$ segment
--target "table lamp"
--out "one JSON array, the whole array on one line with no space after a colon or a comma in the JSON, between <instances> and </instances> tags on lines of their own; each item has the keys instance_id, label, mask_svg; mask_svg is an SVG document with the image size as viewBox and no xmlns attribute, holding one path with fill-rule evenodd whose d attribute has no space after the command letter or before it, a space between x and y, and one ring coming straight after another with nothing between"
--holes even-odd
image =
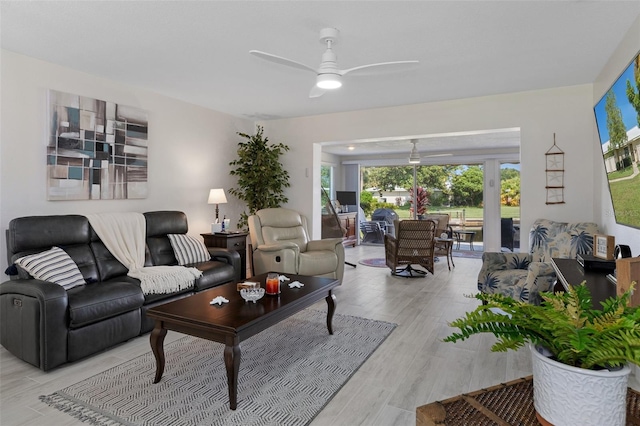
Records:
<instances>
[{"instance_id":1,"label":"table lamp","mask_svg":"<svg viewBox=\"0 0 640 426\"><path fill-rule=\"evenodd\" d=\"M219 204L223 203L227 203L227 200L224 191L221 187L217 189L211 189L209 195L208 204L216 204L215 213L216 213L215 218L215 223L219 223Z\"/></svg>"}]
</instances>

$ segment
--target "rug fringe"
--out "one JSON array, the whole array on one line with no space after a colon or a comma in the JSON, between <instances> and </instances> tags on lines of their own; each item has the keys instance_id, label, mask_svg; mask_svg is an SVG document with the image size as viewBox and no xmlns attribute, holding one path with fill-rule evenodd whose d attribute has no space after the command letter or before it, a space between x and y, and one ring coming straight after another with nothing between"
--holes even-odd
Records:
<instances>
[{"instance_id":1,"label":"rug fringe","mask_svg":"<svg viewBox=\"0 0 640 426\"><path fill-rule=\"evenodd\" d=\"M114 419L110 416L96 411L86 406L72 401L56 392L50 395L42 395L38 398L46 404L75 418L82 422L97 426L127 426L131 424L121 422Z\"/></svg>"}]
</instances>

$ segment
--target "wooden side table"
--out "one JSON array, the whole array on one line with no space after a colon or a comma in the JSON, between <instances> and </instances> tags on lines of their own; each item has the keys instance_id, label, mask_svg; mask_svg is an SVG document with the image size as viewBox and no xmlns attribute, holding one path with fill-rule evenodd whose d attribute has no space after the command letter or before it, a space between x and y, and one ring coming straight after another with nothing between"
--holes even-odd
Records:
<instances>
[{"instance_id":1,"label":"wooden side table","mask_svg":"<svg viewBox=\"0 0 640 426\"><path fill-rule=\"evenodd\" d=\"M455 266L452 255L453 245L454 240L450 238L444 238L436 237L434 243L434 249L435 255L441 255L444 253L446 257L449 270L451 270L451 265Z\"/></svg>"},{"instance_id":2,"label":"wooden side table","mask_svg":"<svg viewBox=\"0 0 640 426\"><path fill-rule=\"evenodd\" d=\"M200 235L204 238L204 246L211 247L226 248L238 252L241 259L241 279L243 280L247 278L247 264L246 260L247 256L246 251L246 243L247 233L204 233Z\"/></svg>"}]
</instances>

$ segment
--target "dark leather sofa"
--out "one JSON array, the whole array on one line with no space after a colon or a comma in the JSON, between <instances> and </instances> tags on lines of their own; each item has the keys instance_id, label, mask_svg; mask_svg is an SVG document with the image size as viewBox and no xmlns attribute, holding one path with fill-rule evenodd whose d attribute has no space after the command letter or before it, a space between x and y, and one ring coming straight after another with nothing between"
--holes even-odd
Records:
<instances>
[{"instance_id":1,"label":"dark leather sofa","mask_svg":"<svg viewBox=\"0 0 640 426\"><path fill-rule=\"evenodd\" d=\"M56 216L32 216L13 219L7 231L7 255L9 265L22 256L42 252L56 245L66 251L79 267L87 284L65 290L62 286L33 278L18 268L7 270L19 274L0 284L0 342L7 350L21 359L45 371L89 356L152 330L155 323L144 315L150 307L226 283L240 280L241 265L239 253L222 248L209 248L212 260L191 265L204 272L202 277L196 280L195 288L169 294L143 294L139 281L127 276L127 268L113 257L91 227L87 218L79 215L60 215ZM188 230L186 214L176 211L157 211L144 213L146 220L146 243L145 266L178 265L167 234L185 234Z\"/></svg>"}]
</instances>

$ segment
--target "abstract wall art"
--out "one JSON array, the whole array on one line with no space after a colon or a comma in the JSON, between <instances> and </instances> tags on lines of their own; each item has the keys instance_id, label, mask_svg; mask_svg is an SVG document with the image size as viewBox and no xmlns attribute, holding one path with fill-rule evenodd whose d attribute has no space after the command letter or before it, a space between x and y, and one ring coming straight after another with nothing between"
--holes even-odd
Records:
<instances>
[{"instance_id":1,"label":"abstract wall art","mask_svg":"<svg viewBox=\"0 0 640 426\"><path fill-rule=\"evenodd\" d=\"M148 135L148 112L136 108L105 101L57 91L49 90L49 119L47 149L47 200L143 199L147 197Z\"/></svg>"}]
</instances>

